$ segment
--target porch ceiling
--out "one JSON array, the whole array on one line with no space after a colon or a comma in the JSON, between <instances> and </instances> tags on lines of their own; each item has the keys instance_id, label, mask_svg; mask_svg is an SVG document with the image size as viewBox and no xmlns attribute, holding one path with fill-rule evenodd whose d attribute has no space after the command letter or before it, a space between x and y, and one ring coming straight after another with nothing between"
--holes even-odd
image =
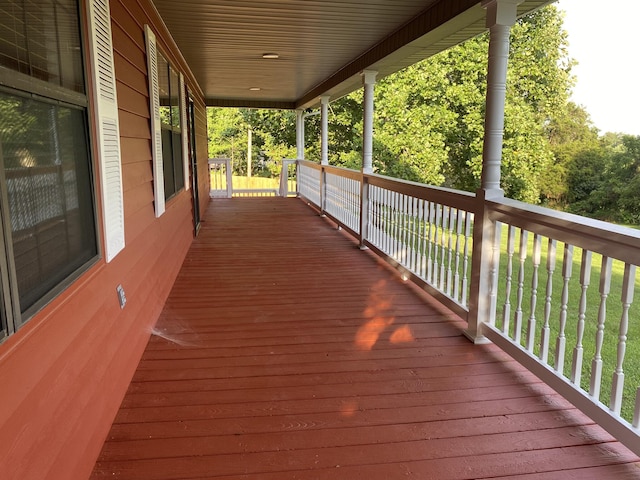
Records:
<instances>
[{"instance_id":1,"label":"porch ceiling","mask_svg":"<svg viewBox=\"0 0 640 480\"><path fill-rule=\"evenodd\" d=\"M485 30L485 12L478 0L234 0L191 0L183 2L172 0L153 0L159 12L204 92L208 105L285 108L306 108L318 104L318 97L324 93L336 98L361 87L360 71L368 68L377 70L380 78L472 37ZM518 8L523 15L553 0L525 0ZM263 59L263 53L278 53L279 59ZM255 86L260 91L250 91Z\"/></svg>"}]
</instances>

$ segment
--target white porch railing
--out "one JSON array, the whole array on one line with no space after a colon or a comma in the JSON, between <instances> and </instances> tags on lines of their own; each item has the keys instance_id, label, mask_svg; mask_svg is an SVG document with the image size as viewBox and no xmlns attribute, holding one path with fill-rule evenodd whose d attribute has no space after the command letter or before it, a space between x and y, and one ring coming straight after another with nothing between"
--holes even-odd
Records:
<instances>
[{"instance_id":1,"label":"white porch railing","mask_svg":"<svg viewBox=\"0 0 640 480\"><path fill-rule=\"evenodd\" d=\"M297 195L297 187L296 183L297 175L296 173L297 169L297 161L294 159L282 159L282 166L280 178L280 182L279 195L285 197Z\"/></svg>"},{"instance_id":2,"label":"white porch railing","mask_svg":"<svg viewBox=\"0 0 640 480\"><path fill-rule=\"evenodd\" d=\"M213 158L208 160L210 183L210 198L220 198L266 196L295 196L297 192L296 187L296 160L288 159L282 159L282 169L278 185L274 188L240 188L233 186L232 165L232 160L228 158Z\"/></svg>"},{"instance_id":3,"label":"white porch railing","mask_svg":"<svg viewBox=\"0 0 640 480\"><path fill-rule=\"evenodd\" d=\"M227 158L212 158L208 160L210 181L210 198L231 198L233 190L232 185L232 176L231 159Z\"/></svg>"},{"instance_id":4,"label":"white porch railing","mask_svg":"<svg viewBox=\"0 0 640 480\"><path fill-rule=\"evenodd\" d=\"M514 357L635 452L640 455L640 358L630 358L626 353L629 342L640 343L640 337L627 338L630 322L637 324L633 302L636 285L636 267L640 262L640 232L634 230L505 199L484 200L473 194L435 187L298 160L297 176L298 194L357 237L363 247L368 247L385 258L405 276L413 279L469 323L471 332L476 330ZM488 248L474 249L491 258L472 259L474 220L479 214L489 229L483 233ZM614 302L619 302L620 317L609 318L606 307ZM474 292L488 291L489 299L471 298ZM489 305L475 318L473 305ZM471 279L489 287L472 290ZM597 287L589 289L592 271L597 277ZM489 266L480 273L472 269L484 264ZM633 374L631 382L625 379L625 372ZM639 326L633 330L637 336L640 332Z\"/></svg>"}]
</instances>

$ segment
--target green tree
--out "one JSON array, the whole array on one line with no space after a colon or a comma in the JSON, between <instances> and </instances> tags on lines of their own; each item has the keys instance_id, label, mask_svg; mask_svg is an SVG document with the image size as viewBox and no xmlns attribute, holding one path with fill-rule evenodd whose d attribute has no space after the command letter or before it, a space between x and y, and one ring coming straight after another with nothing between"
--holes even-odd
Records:
<instances>
[{"instance_id":1,"label":"green tree","mask_svg":"<svg viewBox=\"0 0 640 480\"><path fill-rule=\"evenodd\" d=\"M376 87L376 165L381 173L471 191L479 187L482 168L488 39L488 34L484 34L383 79ZM571 65L566 48L567 39L562 27L562 15L551 5L522 19L513 27L507 90L502 175L502 185L507 196L533 203L539 203L548 169L554 157L550 144L548 126L562 113L567 101L572 83L570 72Z\"/></svg>"},{"instance_id":2,"label":"green tree","mask_svg":"<svg viewBox=\"0 0 640 480\"><path fill-rule=\"evenodd\" d=\"M640 136L622 135L622 148L618 151L612 151L610 165L610 175L608 179L608 185L607 192L612 195L615 206L613 218L617 221L636 225L640 225L640 205L637 201L640 197Z\"/></svg>"},{"instance_id":3,"label":"green tree","mask_svg":"<svg viewBox=\"0 0 640 480\"><path fill-rule=\"evenodd\" d=\"M481 177L488 42L488 34L484 34L380 80L376 87L374 130L374 168L380 173L401 178L472 191L479 187ZM508 78L502 173L502 185L507 196L534 203L542 200L559 203L566 199L568 165L575 154L585 149L586 145L567 147L562 137L572 135L586 138L594 135L585 112L567 102L572 84L571 69L572 63L567 54L567 38L562 26L562 15L555 6L548 6L522 19L513 27ZM362 152L362 89L330 104L329 122L329 159L331 164L360 169ZM241 124L254 128L254 138L266 159L295 155L295 112L240 110ZM306 120L306 158L319 159L319 115ZM237 138L238 132L223 128L220 143ZM582 115L572 120L566 106Z\"/></svg>"},{"instance_id":4,"label":"green tree","mask_svg":"<svg viewBox=\"0 0 640 480\"><path fill-rule=\"evenodd\" d=\"M549 141L553 154L553 159L541 180L541 195L543 203L555 208L565 208L568 200L568 175L571 162L582 152L598 150L601 146L598 136L598 130L593 126L589 116L584 108L572 102L568 102L564 109L559 109L558 113L552 118L547 127Z\"/></svg>"},{"instance_id":5,"label":"green tree","mask_svg":"<svg viewBox=\"0 0 640 480\"><path fill-rule=\"evenodd\" d=\"M244 152L247 144L247 133L248 127L241 114L240 110L235 108L207 108L209 158L222 157L230 158L234 161L247 158Z\"/></svg>"}]
</instances>

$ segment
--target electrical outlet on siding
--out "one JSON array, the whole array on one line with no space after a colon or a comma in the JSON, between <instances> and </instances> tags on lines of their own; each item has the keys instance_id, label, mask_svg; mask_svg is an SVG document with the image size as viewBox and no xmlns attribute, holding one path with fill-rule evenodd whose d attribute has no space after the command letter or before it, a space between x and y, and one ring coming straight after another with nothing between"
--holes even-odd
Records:
<instances>
[{"instance_id":1,"label":"electrical outlet on siding","mask_svg":"<svg viewBox=\"0 0 640 480\"><path fill-rule=\"evenodd\" d=\"M123 309L127 301L124 290L121 284L119 285L118 285L116 289L118 297L119 302L121 309Z\"/></svg>"}]
</instances>

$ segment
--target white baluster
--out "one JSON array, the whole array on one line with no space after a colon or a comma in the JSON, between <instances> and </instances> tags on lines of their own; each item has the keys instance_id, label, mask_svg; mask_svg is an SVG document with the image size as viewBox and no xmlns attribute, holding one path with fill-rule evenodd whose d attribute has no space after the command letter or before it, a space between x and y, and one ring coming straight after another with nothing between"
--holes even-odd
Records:
<instances>
[{"instance_id":1,"label":"white baluster","mask_svg":"<svg viewBox=\"0 0 640 480\"><path fill-rule=\"evenodd\" d=\"M603 255L601 266L599 289L600 295L600 303L598 313L598 324L596 334L596 340L594 357L592 360L592 365L590 383L590 394L594 399L599 400L600 396L602 372L603 363L602 358L602 350L606 317L606 301L610 291L611 279L612 259Z\"/></svg>"},{"instance_id":2,"label":"white baluster","mask_svg":"<svg viewBox=\"0 0 640 480\"><path fill-rule=\"evenodd\" d=\"M632 423L633 427L637 429L640 428L640 387L639 387L636 392L636 397L635 402L634 413Z\"/></svg>"},{"instance_id":3,"label":"white baluster","mask_svg":"<svg viewBox=\"0 0 640 480\"><path fill-rule=\"evenodd\" d=\"M410 197L404 195L404 204L403 225L404 229L403 242L404 245L403 250L403 264L406 268L409 266L411 250L410 247L410 233L411 211L411 201Z\"/></svg>"},{"instance_id":4,"label":"white baluster","mask_svg":"<svg viewBox=\"0 0 640 480\"><path fill-rule=\"evenodd\" d=\"M388 250L387 252L390 257L393 257L394 251L395 220L395 215L396 215L394 202L395 198L395 192L387 189L389 214L388 217L389 221L388 230Z\"/></svg>"},{"instance_id":5,"label":"white baluster","mask_svg":"<svg viewBox=\"0 0 640 480\"><path fill-rule=\"evenodd\" d=\"M434 229L434 245L433 268L433 286L437 287L439 268L439 262L440 248L438 230L441 226L442 214L442 207L440 204L436 204L435 222Z\"/></svg>"},{"instance_id":6,"label":"white baluster","mask_svg":"<svg viewBox=\"0 0 640 480\"><path fill-rule=\"evenodd\" d=\"M451 296L452 289L453 275L452 266L454 253L453 246L454 229L456 224L455 219L457 210L449 206L449 220L448 241L448 245L447 252L448 250L447 265L446 288L446 295Z\"/></svg>"},{"instance_id":7,"label":"white baluster","mask_svg":"<svg viewBox=\"0 0 640 480\"><path fill-rule=\"evenodd\" d=\"M464 211L460 210L457 210L456 219L455 261L453 285L454 285L453 294L453 298L460 303L460 267L461 247L461 243L465 240L462 238L463 230Z\"/></svg>"},{"instance_id":8,"label":"white baluster","mask_svg":"<svg viewBox=\"0 0 640 480\"><path fill-rule=\"evenodd\" d=\"M407 195L402 195L402 220L401 227L402 225L401 246L401 263L404 267L408 265L409 249L409 220L410 216L409 211L409 199Z\"/></svg>"},{"instance_id":9,"label":"white baluster","mask_svg":"<svg viewBox=\"0 0 640 480\"><path fill-rule=\"evenodd\" d=\"M418 273L420 272L420 261L419 263L420 255L420 210L419 212L420 200L412 196L413 202L412 214L411 231L411 249L413 253L411 257L411 271Z\"/></svg>"},{"instance_id":10,"label":"white baluster","mask_svg":"<svg viewBox=\"0 0 640 480\"><path fill-rule=\"evenodd\" d=\"M489 292L490 302L489 300L490 308L490 317L488 321L491 325L495 325L497 309L497 297L498 291L500 251L501 243L501 237L502 223L497 221L495 225L494 236L492 242L492 248L491 265L489 274L490 286Z\"/></svg>"},{"instance_id":11,"label":"white baluster","mask_svg":"<svg viewBox=\"0 0 640 480\"><path fill-rule=\"evenodd\" d=\"M548 360L548 356L550 337L550 318L552 302L553 278L553 274L555 270L556 262L556 240L549 238L548 240L547 257L547 279L545 297L544 320L543 327L541 331L541 346L539 356L542 363L546 364Z\"/></svg>"},{"instance_id":12,"label":"white baluster","mask_svg":"<svg viewBox=\"0 0 640 480\"><path fill-rule=\"evenodd\" d=\"M511 307L510 300L512 284L513 270L513 259L515 248L515 228L513 225L509 225L508 229L507 248L507 258L505 286L505 302L503 306L503 319L502 332L505 334L509 334L510 319L511 313Z\"/></svg>"},{"instance_id":13,"label":"white baluster","mask_svg":"<svg viewBox=\"0 0 640 480\"><path fill-rule=\"evenodd\" d=\"M524 293L525 263L527 255L527 250L528 246L527 242L528 238L528 231L520 228L519 260L519 265L518 280L516 300L516 310L514 316L514 328L513 339L515 343L519 344L521 340L522 328L522 316L523 318L522 305Z\"/></svg>"},{"instance_id":14,"label":"white baluster","mask_svg":"<svg viewBox=\"0 0 640 480\"><path fill-rule=\"evenodd\" d=\"M418 205L418 243L419 273L419 277L426 280L426 255L425 255L427 246L426 243L426 235L427 229L425 203L425 199L420 199Z\"/></svg>"},{"instance_id":15,"label":"white baluster","mask_svg":"<svg viewBox=\"0 0 640 480\"><path fill-rule=\"evenodd\" d=\"M386 205L384 204L383 193L382 189L375 187L375 200L376 208L377 230L377 236L376 245L384 252L384 238L386 221L385 220Z\"/></svg>"},{"instance_id":16,"label":"white baluster","mask_svg":"<svg viewBox=\"0 0 640 480\"><path fill-rule=\"evenodd\" d=\"M377 240L377 207L376 188L370 184L368 188L369 208L369 223L368 236L367 240L375 245L378 245Z\"/></svg>"},{"instance_id":17,"label":"white baluster","mask_svg":"<svg viewBox=\"0 0 640 480\"><path fill-rule=\"evenodd\" d=\"M384 189L385 197L385 204L386 208L385 221L385 253L390 256L392 255L392 247L393 219L394 211L393 213L392 197L392 193L390 190Z\"/></svg>"},{"instance_id":18,"label":"white baluster","mask_svg":"<svg viewBox=\"0 0 640 480\"><path fill-rule=\"evenodd\" d=\"M533 268L531 285L530 314L528 321L527 332L527 350L531 353L533 353L535 341L536 325L537 320L536 319L535 313L537 302L538 276L540 261L541 263L541 236L537 234L534 234L533 245L533 253L532 258Z\"/></svg>"},{"instance_id":19,"label":"white baluster","mask_svg":"<svg viewBox=\"0 0 640 480\"><path fill-rule=\"evenodd\" d=\"M441 237L441 244L440 249L441 253L440 258L439 290L444 292L445 277L446 247L447 243L446 241L446 237L448 230L448 223L450 208L447 206L442 206L442 214Z\"/></svg>"},{"instance_id":20,"label":"white baluster","mask_svg":"<svg viewBox=\"0 0 640 480\"><path fill-rule=\"evenodd\" d=\"M382 250L384 250L383 245L384 221L384 207L382 195L382 191L379 187L372 186L369 188L373 188L374 194L374 207L376 226L376 230L375 245Z\"/></svg>"},{"instance_id":21,"label":"white baluster","mask_svg":"<svg viewBox=\"0 0 640 480\"><path fill-rule=\"evenodd\" d=\"M400 235L402 234L402 230L400 227L400 217L402 209L400 205L402 201L399 193L393 191L393 198L394 196L393 205L394 214L395 223L394 221L393 242L393 257L396 261L400 262L400 250L401 246L400 241Z\"/></svg>"},{"instance_id":22,"label":"white baluster","mask_svg":"<svg viewBox=\"0 0 640 480\"><path fill-rule=\"evenodd\" d=\"M468 278L469 254L471 238L472 223L473 215L465 210L464 215L465 219L464 240L463 269L463 273L461 293L462 297L462 305L467 307L468 301Z\"/></svg>"},{"instance_id":23,"label":"white baluster","mask_svg":"<svg viewBox=\"0 0 640 480\"><path fill-rule=\"evenodd\" d=\"M380 188L376 187L377 206L378 224L378 245L381 250L386 252L386 234L387 222L386 217L388 208L387 208L385 195L386 191Z\"/></svg>"},{"instance_id":24,"label":"white baluster","mask_svg":"<svg viewBox=\"0 0 640 480\"><path fill-rule=\"evenodd\" d=\"M426 278L429 283L434 284L433 277L433 266L434 260L433 256L434 242L433 240L434 238L435 206L433 202L428 202L428 232L427 236L428 240L427 261L427 273Z\"/></svg>"},{"instance_id":25,"label":"white baluster","mask_svg":"<svg viewBox=\"0 0 640 480\"><path fill-rule=\"evenodd\" d=\"M624 383L624 371L623 367L626 350L626 344L628 328L629 313L629 309L633 301L635 282L636 265L625 264L621 300L623 307L620 323L617 353L617 360L612 383L610 408L615 414L620 414L622 404Z\"/></svg>"},{"instance_id":26,"label":"white baluster","mask_svg":"<svg viewBox=\"0 0 640 480\"><path fill-rule=\"evenodd\" d=\"M559 331L556 343L555 369L559 374L563 374L565 360L566 338L565 334L569 293L569 283L572 275L573 257L573 245L565 244L564 248L563 265L563 287L561 297L561 307L559 319Z\"/></svg>"},{"instance_id":27,"label":"white baluster","mask_svg":"<svg viewBox=\"0 0 640 480\"><path fill-rule=\"evenodd\" d=\"M592 252L583 249L581 263L580 284L581 282L581 293L577 326L576 346L574 347L572 367L571 380L576 386L580 386L581 375L583 359L583 340L587 301L587 292L590 282L592 256Z\"/></svg>"}]
</instances>

